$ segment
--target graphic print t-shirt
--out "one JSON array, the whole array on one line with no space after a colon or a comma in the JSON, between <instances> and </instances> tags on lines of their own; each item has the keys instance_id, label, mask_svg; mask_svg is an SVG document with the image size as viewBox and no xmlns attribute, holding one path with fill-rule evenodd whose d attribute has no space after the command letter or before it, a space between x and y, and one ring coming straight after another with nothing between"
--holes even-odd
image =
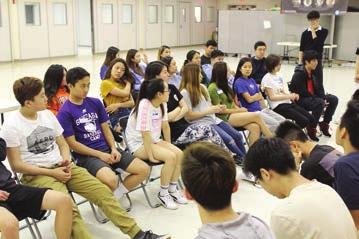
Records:
<instances>
[{"instance_id":1,"label":"graphic print t-shirt","mask_svg":"<svg viewBox=\"0 0 359 239\"><path fill-rule=\"evenodd\" d=\"M102 103L99 99L90 97L86 97L81 105L73 104L70 100L66 101L58 113L57 117L64 130L63 134L65 138L72 136L75 136L76 140L81 143L93 149L100 150L106 150L109 148L104 136L101 126L101 124L109 120L108 116Z\"/></svg>"},{"instance_id":2,"label":"graphic print t-shirt","mask_svg":"<svg viewBox=\"0 0 359 239\"><path fill-rule=\"evenodd\" d=\"M37 112L37 120L30 120L26 118L18 111L12 113L10 117L7 118L1 130L0 137L6 141L7 147L19 147L21 158L25 163L41 167L52 167L59 163L62 159L58 146L56 143L56 138L62 134L63 130L61 126L52 112L48 110Z\"/></svg>"}]
</instances>

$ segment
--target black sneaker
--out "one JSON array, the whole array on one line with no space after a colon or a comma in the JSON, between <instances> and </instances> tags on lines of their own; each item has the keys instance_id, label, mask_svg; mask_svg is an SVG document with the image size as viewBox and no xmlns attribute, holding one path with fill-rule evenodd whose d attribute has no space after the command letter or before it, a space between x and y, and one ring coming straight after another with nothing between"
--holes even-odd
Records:
<instances>
[{"instance_id":1,"label":"black sneaker","mask_svg":"<svg viewBox=\"0 0 359 239\"><path fill-rule=\"evenodd\" d=\"M155 234L151 231L150 230L148 231L144 231L146 232L141 231L138 233L137 234L133 239L171 239L171 236L167 235L159 235Z\"/></svg>"}]
</instances>

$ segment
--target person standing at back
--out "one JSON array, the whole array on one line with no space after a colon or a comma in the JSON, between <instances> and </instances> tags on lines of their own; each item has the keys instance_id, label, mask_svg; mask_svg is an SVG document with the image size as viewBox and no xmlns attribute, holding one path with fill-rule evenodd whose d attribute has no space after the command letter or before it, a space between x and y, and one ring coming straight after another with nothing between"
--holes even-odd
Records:
<instances>
[{"instance_id":1,"label":"person standing at back","mask_svg":"<svg viewBox=\"0 0 359 239\"><path fill-rule=\"evenodd\" d=\"M303 52L310 50L316 51L318 55L318 65L314 73L316 76L318 81L323 85L323 75L322 58L324 43L328 35L328 30L320 26L320 13L317 11L312 11L307 14L307 18L309 22L309 27L302 33L301 37L299 53L299 62L304 64L303 59Z\"/></svg>"}]
</instances>

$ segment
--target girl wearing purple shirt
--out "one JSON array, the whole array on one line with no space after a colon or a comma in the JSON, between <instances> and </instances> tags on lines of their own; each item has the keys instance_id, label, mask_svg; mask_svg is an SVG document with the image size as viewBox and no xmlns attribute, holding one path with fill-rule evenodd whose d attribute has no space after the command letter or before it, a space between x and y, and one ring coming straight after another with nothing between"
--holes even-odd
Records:
<instances>
[{"instance_id":1,"label":"girl wearing purple shirt","mask_svg":"<svg viewBox=\"0 0 359 239\"><path fill-rule=\"evenodd\" d=\"M109 66L111 61L114 59L119 57L119 49L116 47L113 46L109 47L106 53L106 57L104 62L102 66L101 65L100 73L100 77L102 81L104 79Z\"/></svg>"},{"instance_id":2,"label":"girl wearing purple shirt","mask_svg":"<svg viewBox=\"0 0 359 239\"><path fill-rule=\"evenodd\" d=\"M286 119L267 107L264 101L264 99L260 91L256 82L253 78L249 78L252 72L252 63L250 58L245 57L240 60L238 65L233 86L233 90L235 93L241 106L247 108L248 112L259 112L263 120L273 133L278 126L278 125Z\"/></svg>"}]
</instances>

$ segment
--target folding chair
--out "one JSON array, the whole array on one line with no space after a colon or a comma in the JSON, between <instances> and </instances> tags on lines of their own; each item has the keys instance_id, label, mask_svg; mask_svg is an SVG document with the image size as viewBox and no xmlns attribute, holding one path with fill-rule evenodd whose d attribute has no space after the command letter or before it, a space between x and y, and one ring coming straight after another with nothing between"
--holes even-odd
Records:
<instances>
[{"instance_id":1,"label":"folding chair","mask_svg":"<svg viewBox=\"0 0 359 239\"><path fill-rule=\"evenodd\" d=\"M130 197L129 194L130 193L139 189L142 189L144 193L146 200L148 204L151 208L156 208L160 206L162 204L158 203L153 203L150 198L147 190L146 187L149 183L154 181L160 178L160 176L152 177L151 178L152 168L155 166L163 165L164 164L163 162L155 163L147 161L145 161L148 165L150 168L150 173L148 178L137 187L133 189L128 193L127 192L126 196L130 203L132 209L132 202ZM122 129L122 137L126 144L126 149L124 150L128 151L128 144L127 139L125 133L125 129L126 129L129 116L125 116L125 117L120 118L119 122ZM123 180L121 176L120 174L120 179Z\"/></svg>"},{"instance_id":2,"label":"folding chair","mask_svg":"<svg viewBox=\"0 0 359 239\"><path fill-rule=\"evenodd\" d=\"M39 220L36 220L32 218L26 218L22 220L24 220L26 225L21 226L18 230L22 230L28 228L33 239L42 239L42 236L37 224L37 222L43 221L47 219L50 215L51 213L50 209L48 212L47 210L43 217ZM17 184L21 184L21 182L19 178L18 177L16 172L12 171L13 174L16 182Z\"/></svg>"},{"instance_id":3,"label":"folding chair","mask_svg":"<svg viewBox=\"0 0 359 239\"><path fill-rule=\"evenodd\" d=\"M98 214L94 205L86 199L84 199L78 202L77 203L73 194L73 192L69 191L69 193L72 199L76 204L78 206L84 204L84 203L89 202L91 209L97 222L98 222L102 224L104 224L108 222L110 220L107 218L103 219L102 220Z\"/></svg>"}]
</instances>

